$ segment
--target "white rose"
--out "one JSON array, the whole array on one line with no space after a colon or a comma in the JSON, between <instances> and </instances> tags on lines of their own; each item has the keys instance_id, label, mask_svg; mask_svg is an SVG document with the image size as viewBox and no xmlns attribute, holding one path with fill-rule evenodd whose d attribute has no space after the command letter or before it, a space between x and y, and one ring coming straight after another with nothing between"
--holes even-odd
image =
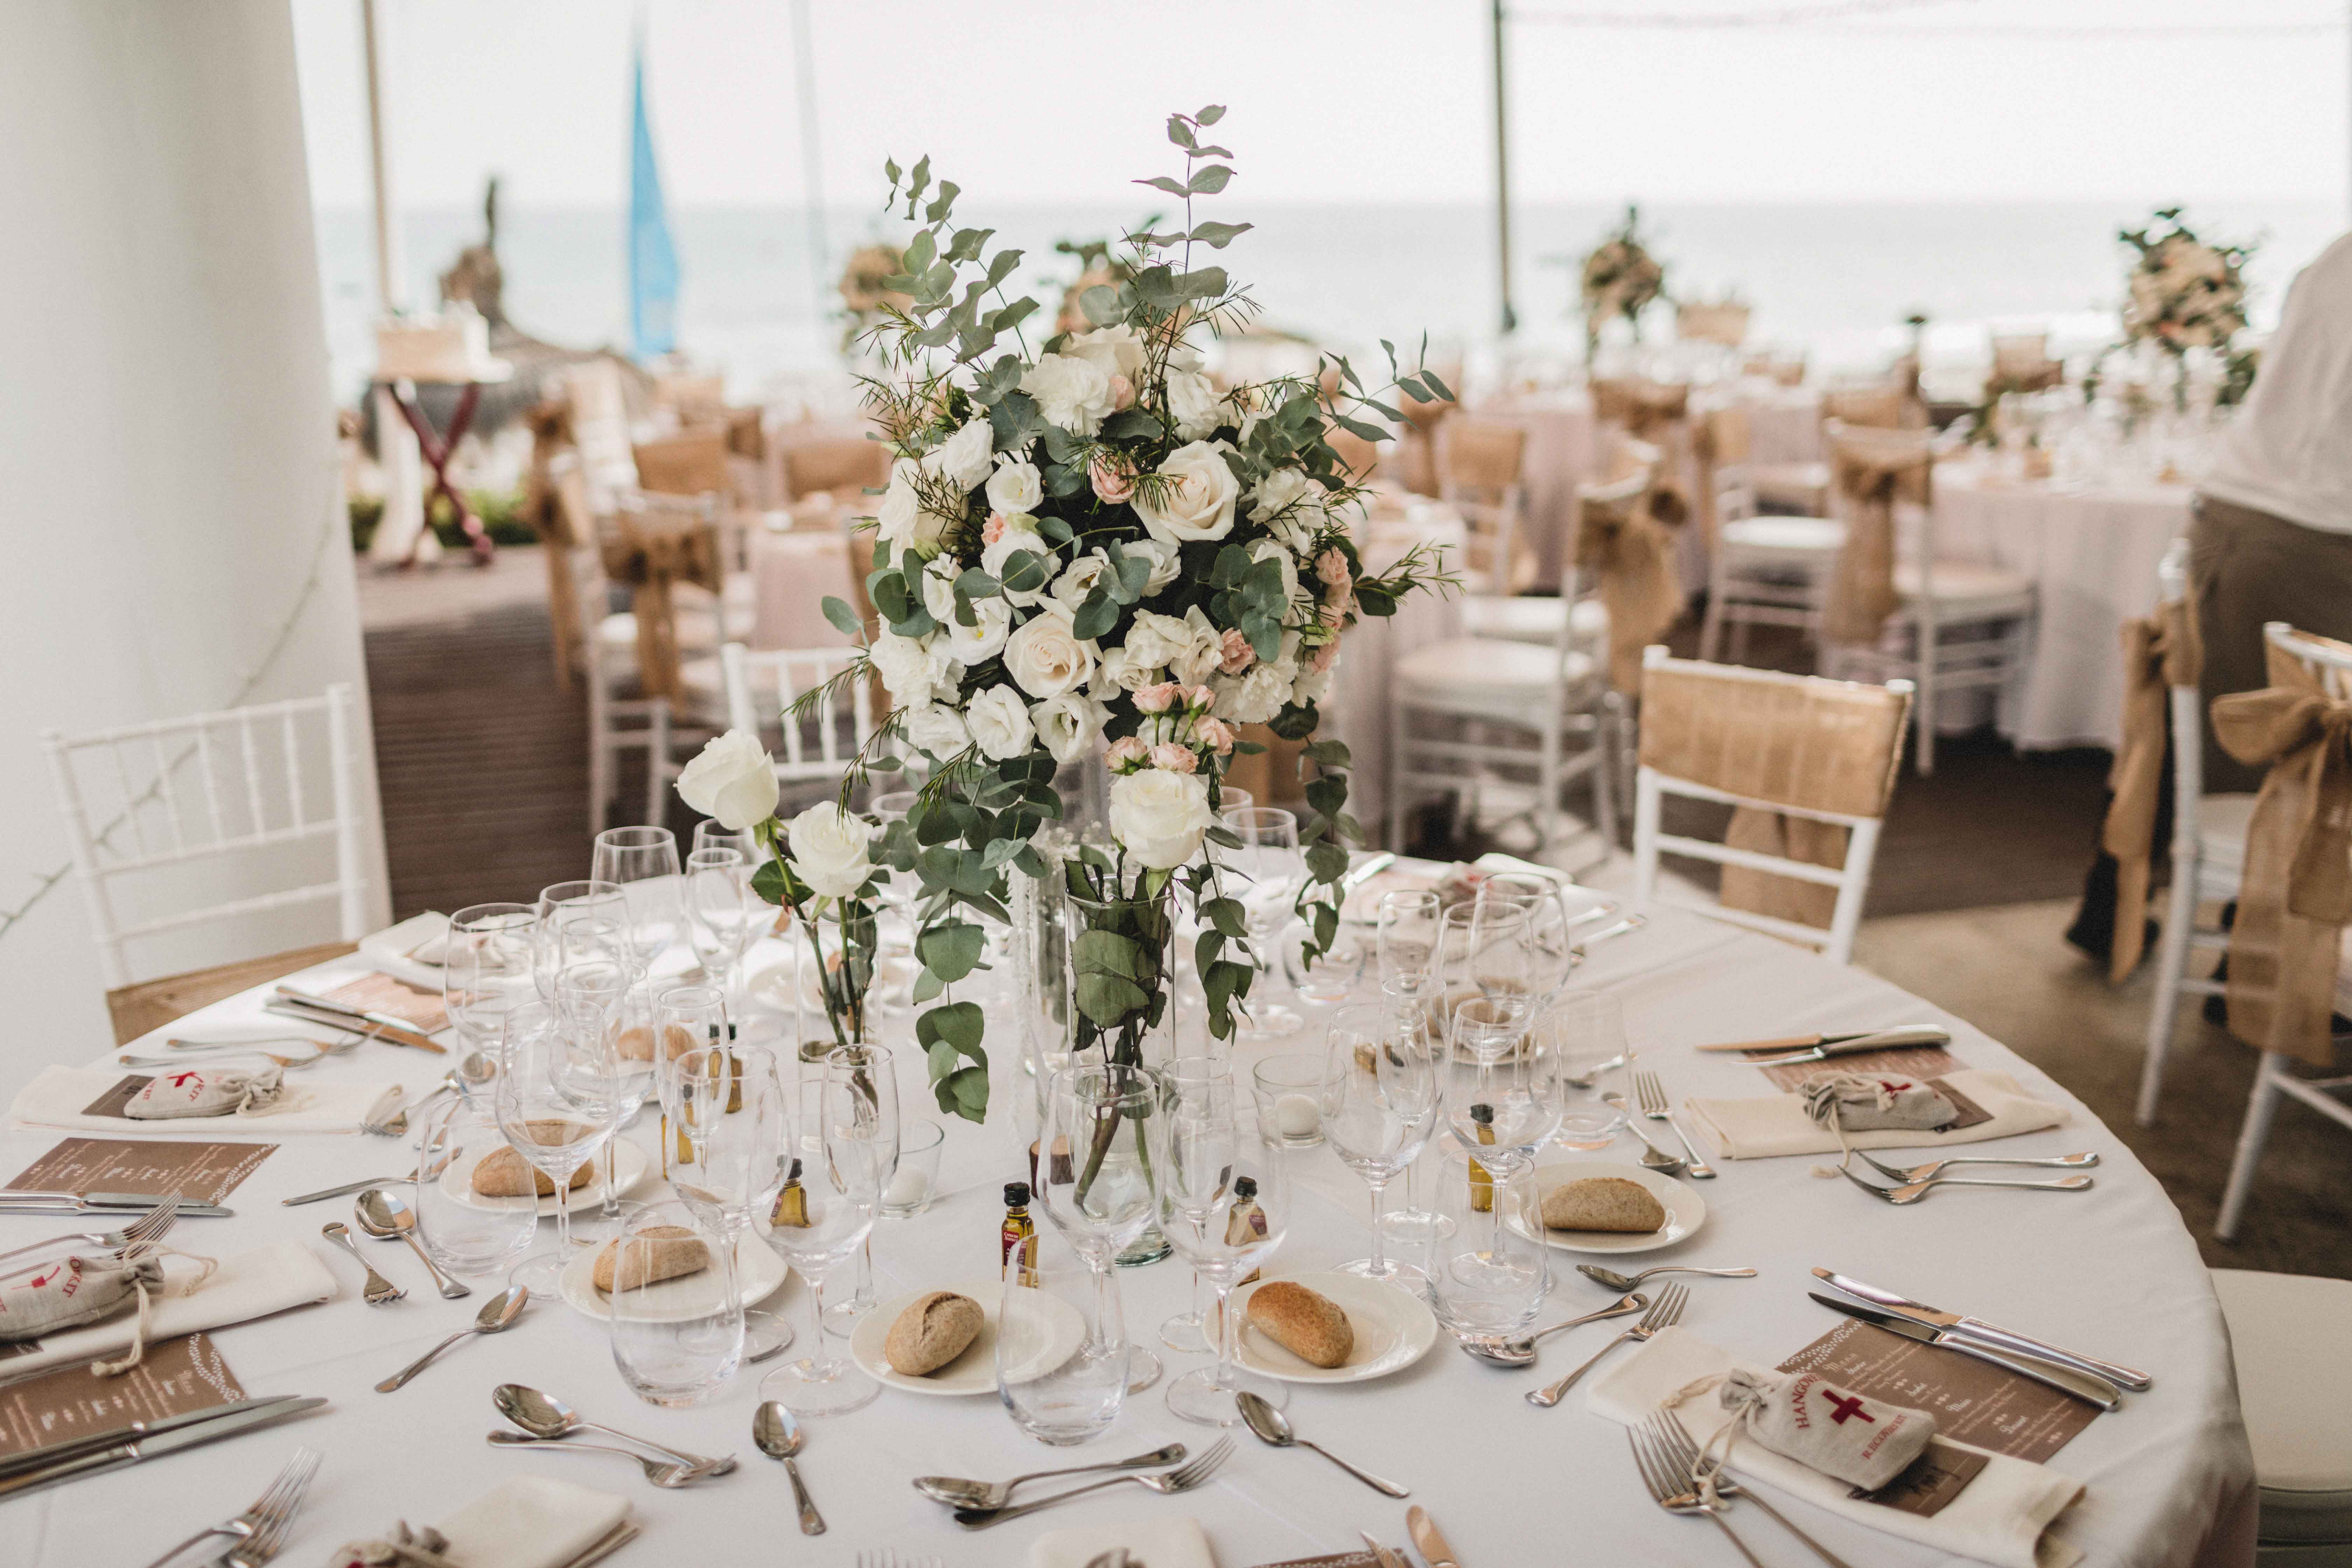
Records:
<instances>
[{"instance_id":1,"label":"white rose","mask_svg":"<svg viewBox=\"0 0 2352 1568\"><path fill-rule=\"evenodd\" d=\"M978 416L962 426L924 459L930 471L944 476L967 492L980 487L991 475L993 432L989 419Z\"/></svg>"},{"instance_id":2,"label":"white rose","mask_svg":"<svg viewBox=\"0 0 2352 1568\"><path fill-rule=\"evenodd\" d=\"M1064 571L1052 585L1051 592L1054 598L1074 614L1090 595L1108 567L1108 558L1103 552L1097 550L1079 559Z\"/></svg>"},{"instance_id":3,"label":"white rose","mask_svg":"<svg viewBox=\"0 0 2352 1568\"><path fill-rule=\"evenodd\" d=\"M1198 605L1188 607L1184 623L1191 640L1171 661L1171 674L1188 686L1205 682L1217 670L1223 660L1223 647L1222 631L1212 624Z\"/></svg>"},{"instance_id":4,"label":"white rose","mask_svg":"<svg viewBox=\"0 0 2352 1568\"><path fill-rule=\"evenodd\" d=\"M1148 557L1153 563L1144 589L1145 595L1155 595L1175 580L1181 569L1181 553L1175 546L1148 538L1143 540L1127 542L1123 547L1129 554Z\"/></svg>"},{"instance_id":5,"label":"white rose","mask_svg":"<svg viewBox=\"0 0 2352 1568\"><path fill-rule=\"evenodd\" d=\"M1268 475L1254 490L1250 518L1266 524L1272 533L1295 552L1305 552L1326 521L1325 490L1300 468L1286 468Z\"/></svg>"},{"instance_id":6,"label":"white rose","mask_svg":"<svg viewBox=\"0 0 2352 1568\"><path fill-rule=\"evenodd\" d=\"M969 730L955 710L944 704L933 702L908 710L903 720L903 731L908 742L938 762L944 762L961 752L970 742Z\"/></svg>"},{"instance_id":7,"label":"white rose","mask_svg":"<svg viewBox=\"0 0 2352 1568\"><path fill-rule=\"evenodd\" d=\"M1075 637L1072 614L1059 605L1046 605L1012 634L1004 647L1004 665L1015 682L1034 699L1052 699L1087 685L1096 668L1096 656L1087 644Z\"/></svg>"},{"instance_id":8,"label":"white rose","mask_svg":"<svg viewBox=\"0 0 2352 1568\"><path fill-rule=\"evenodd\" d=\"M933 618L944 625L951 622L955 612L954 586L959 572L954 562L943 558L936 558L927 563L919 578L919 588L925 607Z\"/></svg>"},{"instance_id":9,"label":"white rose","mask_svg":"<svg viewBox=\"0 0 2352 1568\"><path fill-rule=\"evenodd\" d=\"M1035 735L1028 707L1012 688L1001 685L988 688L972 699L966 708L964 718L972 740L985 756L1001 762L1029 752Z\"/></svg>"},{"instance_id":10,"label":"white rose","mask_svg":"<svg viewBox=\"0 0 2352 1568\"><path fill-rule=\"evenodd\" d=\"M1224 444L1195 440L1171 452L1156 470L1171 482L1139 489L1132 505L1152 538L1172 544L1223 539L1233 528L1240 485L1223 458Z\"/></svg>"},{"instance_id":11,"label":"white rose","mask_svg":"<svg viewBox=\"0 0 2352 1568\"><path fill-rule=\"evenodd\" d=\"M1068 338L1061 353L1086 359L1100 367L1106 375L1124 376L1132 387L1138 384L1146 360L1145 344L1132 327L1120 323Z\"/></svg>"},{"instance_id":12,"label":"white rose","mask_svg":"<svg viewBox=\"0 0 2352 1568\"><path fill-rule=\"evenodd\" d=\"M1108 373L1091 359L1067 354L1045 354L1024 374L1019 387L1036 401L1044 419L1074 435L1092 437L1116 406Z\"/></svg>"},{"instance_id":13,"label":"white rose","mask_svg":"<svg viewBox=\"0 0 2352 1568\"><path fill-rule=\"evenodd\" d=\"M1131 664L1145 670L1164 668L1193 645L1194 632L1184 619L1144 610L1136 615L1127 633L1123 647Z\"/></svg>"},{"instance_id":14,"label":"white rose","mask_svg":"<svg viewBox=\"0 0 2352 1568\"><path fill-rule=\"evenodd\" d=\"M935 554L940 538L950 520L925 507L914 481L922 469L919 464L903 458L895 463L891 480L877 510L877 536L898 552L912 548L928 554Z\"/></svg>"},{"instance_id":15,"label":"white rose","mask_svg":"<svg viewBox=\"0 0 2352 1568\"><path fill-rule=\"evenodd\" d=\"M788 864L795 876L819 896L835 898L848 897L862 888L873 872L869 846L877 830L874 825L842 810L836 802L825 801L803 810L786 826Z\"/></svg>"},{"instance_id":16,"label":"white rose","mask_svg":"<svg viewBox=\"0 0 2352 1568\"><path fill-rule=\"evenodd\" d=\"M1052 565L1049 550L1035 529L1034 519L1024 514L1008 515L1007 525L996 541L984 546L980 562L982 570L1002 581L1012 555L1024 550L1041 556L1047 575L1039 587L1019 590L1004 589L1004 597L1016 606L1026 607L1035 605L1045 596L1046 584L1050 584Z\"/></svg>"},{"instance_id":17,"label":"white rose","mask_svg":"<svg viewBox=\"0 0 2352 1568\"><path fill-rule=\"evenodd\" d=\"M967 628L950 616L943 620L949 650L955 659L969 668L996 656L1003 647L1010 630L1013 608L1001 595L971 601L975 625Z\"/></svg>"},{"instance_id":18,"label":"white rose","mask_svg":"<svg viewBox=\"0 0 2352 1568\"><path fill-rule=\"evenodd\" d=\"M1217 697L1213 711L1215 717L1234 724L1265 722L1276 717L1290 697L1296 676L1278 664L1259 663L1239 677L1216 677L1211 685Z\"/></svg>"},{"instance_id":19,"label":"white rose","mask_svg":"<svg viewBox=\"0 0 2352 1568\"><path fill-rule=\"evenodd\" d=\"M730 832L743 832L773 814L780 794L772 759L752 733L731 730L713 739L680 771L675 786L681 799L694 811L716 819Z\"/></svg>"},{"instance_id":20,"label":"white rose","mask_svg":"<svg viewBox=\"0 0 2352 1568\"><path fill-rule=\"evenodd\" d=\"M992 510L1006 515L1031 513L1042 501L1042 480L1038 468L1017 454L999 455L995 471L986 480L986 498Z\"/></svg>"},{"instance_id":21,"label":"white rose","mask_svg":"<svg viewBox=\"0 0 2352 1568\"><path fill-rule=\"evenodd\" d=\"M1149 767L1114 779L1110 786L1108 826L1115 837L1149 868L1172 870L1190 861L1214 819L1208 804L1206 775L1181 773Z\"/></svg>"},{"instance_id":22,"label":"white rose","mask_svg":"<svg viewBox=\"0 0 2352 1568\"><path fill-rule=\"evenodd\" d=\"M1195 441L1207 437L1225 419L1225 407L1209 376L1194 371L1170 369L1167 379L1167 405L1180 440Z\"/></svg>"},{"instance_id":23,"label":"white rose","mask_svg":"<svg viewBox=\"0 0 2352 1568\"><path fill-rule=\"evenodd\" d=\"M1130 646L1121 645L1103 649L1090 691L1095 697L1107 698L1114 691L1122 690L1131 693L1157 681L1160 675L1160 667L1138 661Z\"/></svg>"},{"instance_id":24,"label":"white rose","mask_svg":"<svg viewBox=\"0 0 2352 1568\"><path fill-rule=\"evenodd\" d=\"M880 631L870 649L870 660L895 700L899 706L916 706L930 701L938 689L948 684L948 668L950 659L944 639L935 635L919 640L901 637L885 628Z\"/></svg>"},{"instance_id":25,"label":"white rose","mask_svg":"<svg viewBox=\"0 0 2352 1568\"><path fill-rule=\"evenodd\" d=\"M1108 719L1108 710L1093 698L1076 691L1035 704L1029 712L1037 736L1059 764L1079 760L1091 747Z\"/></svg>"}]
</instances>

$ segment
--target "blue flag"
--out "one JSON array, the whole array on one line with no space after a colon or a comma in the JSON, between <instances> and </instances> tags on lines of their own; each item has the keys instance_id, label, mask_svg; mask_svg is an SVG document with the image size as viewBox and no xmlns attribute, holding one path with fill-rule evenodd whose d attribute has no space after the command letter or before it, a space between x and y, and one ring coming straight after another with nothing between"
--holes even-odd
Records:
<instances>
[{"instance_id":1,"label":"blue flag","mask_svg":"<svg viewBox=\"0 0 2352 1568\"><path fill-rule=\"evenodd\" d=\"M635 356L642 362L673 352L676 347L676 308L680 273L668 224L652 138L646 93L643 34L639 35L635 49L632 145L632 181L629 233L631 323Z\"/></svg>"}]
</instances>

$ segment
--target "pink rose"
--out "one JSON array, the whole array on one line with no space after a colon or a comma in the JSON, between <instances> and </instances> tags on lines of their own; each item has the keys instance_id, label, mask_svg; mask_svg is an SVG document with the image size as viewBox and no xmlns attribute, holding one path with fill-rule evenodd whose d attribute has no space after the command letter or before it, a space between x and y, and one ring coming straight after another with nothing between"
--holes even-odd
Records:
<instances>
[{"instance_id":1,"label":"pink rose","mask_svg":"<svg viewBox=\"0 0 2352 1568\"><path fill-rule=\"evenodd\" d=\"M1116 410L1125 410L1134 403L1135 394L1131 384L1122 375L1114 374L1109 380L1109 387Z\"/></svg>"},{"instance_id":2,"label":"pink rose","mask_svg":"<svg viewBox=\"0 0 2352 1568\"><path fill-rule=\"evenodd\" d=\"M1340 647L1339 638L1335 637L1319 646L1309 658L1309 669L1318 674L1328 671L1336 660Z\"/></svg>"},{"instance_id":3,"label":"pink rose","mask_svg":"<svg viewBox=\"0 0 2352 1568\"><path fill-rule=\"evenodd\" d=\"M1139 689L1133 696L1134 704L1140 711L1155 714L1164 712L1175 705L1181 693L1181 688L1173 682L1160 682Z\"/></svg>"},{"instance_id":4,"label":"pink rose","mask_svg":"<svg viewBox=\"0 0 2352 1568\"><path fill-rule=\"evenodd\" d=\"M1001 539L1008 525L1006 518L1001 510L991 510L983 525L982 537L983 544L993 544Z\"/></svg>"},{"instance_id":5,"label":"pink rose","mask_svg":"<svg viewBox=\"0 0 2352 1568\"><path fill-rule=\"evenodd\" d=\"M1322 625L1336 632L1344 626L1348 609L1345 605L1328 603L1319 607L1318 617Z\"/></svg>"},{"instance_id":6,"label":"pink rose","mask_svg":"<svg viewBox=\"0 0 2352 1568\"><path fill-rule=\"evenodd\" d=\"M1132 473L1107 455L1098 455L1090 465L1089 475L1092 487L1098 500L1107 505L1116 505L1129 500L1134 493L1135 480Z\"/></svg>"},{"instance_id":7,"label":"pink rose","mask_svg":"<svg viewBox=\"0 0 2352 1568\"><path fill-rule=\"evenodd\" d=\"M1213 705L1216 695L1205 685L1198 685L1183 695L1187 707L1204 712Z\"/></svg>"},{"instance_id":8,"label":"pink rose","mask_svg":"<svg viewBox=\"0 0 2352 1568\"><path fill-rule=\"evenodd\" d=\"M1141 765L1147 757L1149 749L1139 738L1130 735L1116 741L1108 749L1105 761L1111 771L1123 773Z\"/></svg>"},{"instance_id":9,"label":"pink rose","mask_svg":"<svg viewBox=\"0 0 2352 1568\"><path fill-rule=\"evenodd\" d=\"M1199 742L1221 756L1230 755L1238 735L1233 726L1221 720L1203 718L1197 722L1195 732Z\"/></svg>"},{"instance_id":10,"label":"pink rose","mask_svg":"<svg viewBox=\"0 0 2352 1568\"><path fill-rule=\"evenodd\" d=\"M1335 546L1325 549L1315 560L1315 570L1324 584L1327 595L1344 595L1350 585L1352 578L1345 555Z\"/></svg>"},{"instance_id":11,"label":"pink rose","mask_svg":"<svg viewBox=\"0 0 2352 1568\"><path fill-rule=\"evenodd\" d=\"M1196 773L1199 761L1191 749L1176 742L1165 742L1150 748L1150 760L1154 767L1166 771L1187 774Z\"/></svg>"},{"instance_id":12,"label":"pink rose","mask_svg":"<svg viewBox=\"0 0 2352 1568\"><path fill-rule=\"evenodd\" d=\"M1255 660L1255 655L1247 639L1238 629L1229 629L1224 632L1222 642L1221 672L1229 677L1237 676L1247 670Z\"/></svg>"}]
</instances>

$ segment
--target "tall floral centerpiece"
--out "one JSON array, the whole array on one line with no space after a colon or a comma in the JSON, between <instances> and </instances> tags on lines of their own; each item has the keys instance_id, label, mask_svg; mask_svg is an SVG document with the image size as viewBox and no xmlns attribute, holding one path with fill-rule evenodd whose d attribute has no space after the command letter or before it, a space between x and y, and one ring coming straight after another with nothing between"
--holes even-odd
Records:
<instances>
[{"instance_id":1,"label":"tall floral centerpiece","mask_svg":"<svg viewBox=\"0 0 2352 1568\"><path fill-rule=\"evenodd\" d=\"M1580 275L1580 299L1584 317L1587 363L1596 352L1602 325L1612 317L1622 317L1639 336L1640 313L1664 295L1664 269L1640 236L1637 206L1628 205L1622 225L1609 232L1582 260Z\"/></svg>"},{"instance_id":2,"label":"tall floral centerpiece","mask_svg":"<svg viewBox=\"0 0 2352 1568\"><path fill-rule=\"evenodd\" d=\"M1195 952L1211 1034L1225 1038L1252 979L1242 910L1203 844L1230 843L1211 805L1248 723L1308 741L1349 627L1444 578L1433 553L1418 549L1370 574L1349 529L1360 492L1327 437L1336 427L1376 442L1402 416L1385 398L1451 399L1436 374L1389 360L1389 381L1370 388L1344 357L1330 359L1332 393L1318 375L1223 386L1204 368L1202 343L1255 313L1248 293L1206 258L1252 226L1194 219L1192 205L1234 179L1229 152L1201 140L1224 111L1214 106L1167 121L1185 172L1139 182L1182 201L1182 226L1125 236L1121 280L1088 286L1077 300L1086 325L1030 341L1035 300L1005 294L1022 252L988 248L994 231L953 225L957 185L887 162L888 204L918 226L887 288L908 297L867 335L883 370L865 382L867 405L895 460L877 510L869 594L878 625L830 598L825 614L866 649L841 680L881 679L894 704L861 768L892 768L894 741L919 754L929 770L914 807L881 843L884 858L918 878L917 1030L940 1109L981 1121L989 1098L981 1009L942 999L982 962L983 916L1004 921L1008 874L1055 879L1087 912L1070 947L1086 1044L1128 1060L1171 1005L1171 889L1193 898L1203 926ZM1305 746L1303 842L1313 883L1334 884L1347 868L1347 748L1320 740ZM1099 756L1108 763L1109 843L1050 867L1032 841L1063 809L1052 783L1058 766ZM1302 891L1313 955L1332 939L1337 909ZM790 894L792 879L769 868L762 891Z\"/></svg>"},{"instance_id":3,"label":"tall floral centerpiece","mask_svg":"<svg viewBox=\"0 0 2352 1568\"><path fill-rule=\"evenodd\" d=\"M2181 208L2158 209L2147 226L2120 232L2117 238L2133 252L2122 311L2124 346L2151 345L2173 361L2175 402L2185 402L2188 378L2184 365L2192 354L2210 354L2219 370L2216 401L2225 406L2241 399L2252 380L2253 353L2237 348L2234 338L2247 327L2245 267L2255 247L2218 245L2202 239L2181 221Z\"/></svg>"}]
</instances>

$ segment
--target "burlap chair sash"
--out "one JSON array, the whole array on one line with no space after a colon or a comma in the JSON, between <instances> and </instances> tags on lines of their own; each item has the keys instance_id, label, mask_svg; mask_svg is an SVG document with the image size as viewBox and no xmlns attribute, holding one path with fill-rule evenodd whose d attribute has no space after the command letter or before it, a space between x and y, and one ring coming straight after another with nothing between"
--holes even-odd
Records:
<instances>
[{"instance_id":1,"label":"burlap chair sash","mask_svg":"<svg viewBox=\"0 0 2352 1568\"><path fill-rule=\"evenodd\" d=\"M1894 584L1895 552L1894 509L1898 499L1925 507L1929 503L1933 456L1924 435L1849 426L1841 422L1831 427L1832 483L1843 500L1846 538L1832 574L1824 613L1823 639L1834 645L1874 645L1900 601Z\"/></svg>"},{"instance_id":2,"label":"burlap chair sash","mask_svg":"<svg viewBox=\"0 0 2352 1568\"><path fill-rule=\"evenodd\" d=\"M1652 516L1670 527L1681 527L1696 509L1682 480L1685 455L1692 447L1688 385L1631 378L1595 378L1589 385L1597 421L1620 426L1631 439L1659 447L1660 457L1648 503Z\"/></svg>"},{"instance_id":3,"label":"burlap chair sash","mask_svg":"<svg viewBox=\"0 0 2352 1568\"><path fill-rule=\"evenodd\" d=\"M2193 603L2185 599L2160 605L2150 618L2125 620L2120 632L2126 688L2122 717L2122 740L2108 778L2112 796L2102 831L2102 847L2117 863L2116 920L2110 949L2110 981L2118 985L2131 975L2143 955L2151 855L2167 755L2170 689L2199 686L2201 674L2201 648Z\"/></svg>"},{"instance_id":4,"label":"burlap chair sash","mask_svg":"<svg viewBox=\"0 0 2352 1568\"><path fill-rule=\"evenodd\" d=\"M1647 462L1634 474L1609 484L1577 488L1575 559L1579 569L1597 582L1609 621L1611 685L1621 692L1641 690L1643 648L1661 640L1683 611L1683 593L1673 568L1671 534L1651 511L1649 502L1654 481L1654 467Z\"/></svg>"},{"instance_id":5,"label":"burlap chair sash","mask_svg":"<svg viewBox=\"0 0 2352 1568\"><path fill-rule=\"evenodd\" d=\"M1737 403L1711 408L1693 418L1690 426L1691 453L1697 490L1692 505L1711 558L1720 535L1719 470L1724 466L1748 463L1751 454L1750 426L1746 408Z\"/></svg>"},{"instance_id":6,"label":"burlap chair sash","mask_svg":"<svg viewBox=\"0 0 2352 1568\"><path fill-rule=\"evenodd\" d=\"M887 483L890 467L888 450L881 442L860 437L795 441L786 437L782 444L785 483L791 498L798 499L822 490L845 501L856 501L868 488L878 489Z\"/></svg>"},{"instance_id":7,"label":"burlap chair sash","mask_svg":"<svg viewBox=\"0 0 2352 1568\"><path fill-rule=\"evenodd\" d=\"M2333 1067L2329 1026L2343 924L2352 917L2352 704L2333 697L2301 662L2276 646L2267 647L2270 688L2217 698L2210 710L2217 742L2233 757L2248 765L2270 764L2249 826L2238 910L2231 937L2227 994L2230 1032L2256 1048L2290 1054L2321 1068Z\"/></svg>"},{"instance_id":8,"label":"burlap chair sash","mask_svg":"<svg viewBox=\"0 0 2352 1568\"><path fill-rule=\"evenodd\" d=\"M635 445L634 451L640 489L652 493L688 496L713 494L725 498L731 489L728 456L728 431L723 424Z\"/></svg>"},{"instance_id":9,"label":"burlap chair sash","mask_svg":"<svg viewBox=\"0 0 2352 1568\"><path fill-rule=\"evenodd\" d=\"M632 587L640 680L646 695L676 699L683 695L673 588L683 582L717 595L724 591L720 541L715 520L671 519L651 512L623 510L600 531L600 546L606 576Z\"/></svg>"}]
</instances>

